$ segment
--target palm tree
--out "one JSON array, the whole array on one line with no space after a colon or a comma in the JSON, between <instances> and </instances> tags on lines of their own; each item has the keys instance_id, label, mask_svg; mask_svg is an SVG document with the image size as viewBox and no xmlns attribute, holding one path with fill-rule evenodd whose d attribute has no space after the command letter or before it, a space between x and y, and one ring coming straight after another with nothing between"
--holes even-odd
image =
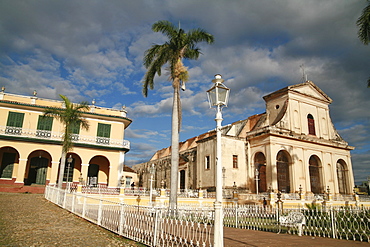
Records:
<instances>
[{"instance_id":1,"label":"palm tree","mask_svg":"<svg viewBox=\"0 0 370 247\"><path fill-rule=\"evenodd\" d=\"M180 28L175 27L171 22L162 20L153 24L152 29L155 32L160 32L167 36L168 40L163 44L154 44L144 53L144 65L147 69L143 83L143 94L146 98L148 94L148 87L154 90L154 79L155 75L161 76L161 68L166 64L168 65L169 79L172 83L174 92L173 95L172 122L171 149L171 158L170 209L174 210L177 206L178 173L179 153L179 135L181 119L181 104L179 92L180 86L185 89L185 83L189 78L187 69L183 63L183 59L197 59L201 53L199 48L197 47L197 43L202 42L206 42L210 44L214 42L214 36L201 29L193 29L187 32Z\"/></svg>"},{"instance_id":2,"label":"palm tree","mask_svg":"<svg viewBox=\"0 0 370 247\"><path fill-rule=\"evenodd\" d=\"M362 10L362 14L361 15L358 19L356 23L359 28L358 32L358 36L361 41L362 42L366 45L368 45L370 41L370 1L368 1L368 5Z\"/></svg>"},{"instance_id":3,"label":"palm tree","mask_svg":"<svg viewBox=\"0 0 370 247\"><path fill-rule=\"evenodd\" d=\"M356 23L359 28L358 32L358 36L362 43L363 43L366 45L368 45L370 41L370 1L368 1L368 5L364 8L361 15L358 19ZM368 87L370 87L370 77L367 82L368 83Z\"/></svg>"},{"instance_id":4,"label":"palm tree","mask_svg":"<svg viewBox=\"0 0 370 247\"><path fill-rule=\"evenodd\" d=\"M73 146L72 139L72 128L76 126L80 127L80 125L82 129L88 130L89 126L88 122L82 116L83 112L89 110L88 102L82 102L78 104L73 104L67 97L63 95L59 95L62 99L64 104L64 108L57 108L49 107L44 110L44 117L54 117L62 123L64 127L64 130L62 142L62 149L60 165L59 169L58 188L62 188L66 157L67 153L72 150Z\"/></svg>"}]
</instances>

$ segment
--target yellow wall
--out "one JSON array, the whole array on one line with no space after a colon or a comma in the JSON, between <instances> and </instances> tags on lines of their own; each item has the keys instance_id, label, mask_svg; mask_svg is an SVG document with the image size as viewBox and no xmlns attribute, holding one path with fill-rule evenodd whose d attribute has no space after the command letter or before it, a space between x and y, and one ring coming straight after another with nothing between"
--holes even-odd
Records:
<instances>
[{"instance_id":1,"label":"yellow wall","mask_svg":"<svg viewBox=\"0 0 370 247\"><path fill-rule=\"evenodd\" d=\"M49 162L46 177L46 183L56 184L57 179L61 154L61 147L60 143L64 127L57 119L53 119L52 129L50 138L41 138L36 136L37 125L39 116L43 114L46 106L57 107L62 107L62 101L57 101L4 93L0 92L0 162L2 162L3 154L9 152L17 153L17 157L14 163L12 182L23 184L29 174L30 168L30 161L32 157L47 158ZM106 184L111 187L118 187L123 171L124 154L129 150L129 146L123 143L125 130L132 121L126 117L126 111L92 106L91 105L89 113L82 114L88 122L90 126L89 130L80 129L79 144L76 144L67 156L72 155L75 163L75 169L70 173L73 173L73 181L77 183L81 174L86 183L88 174L89 164L99 164L98 181L99 184ZM18 135L12 134L6 131L8 115L10 111L24 113L22 132ZM110 142L106 146L96 142L98 123L111 124ZM8 181L12 179L4 179L0 178L0 183Z\"/></svg>"}]
</instances>

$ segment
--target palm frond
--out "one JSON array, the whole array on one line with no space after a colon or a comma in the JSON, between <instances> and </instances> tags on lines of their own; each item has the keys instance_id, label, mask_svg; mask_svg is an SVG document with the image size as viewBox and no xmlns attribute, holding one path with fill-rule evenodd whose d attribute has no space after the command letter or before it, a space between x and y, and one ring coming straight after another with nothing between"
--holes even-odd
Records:
<instances>
[{"instance_id":1,"label":"palm frond","mask_svg":"<svg viewBox=\"0 0 370 247\"><path fill-rule=\"evenodd\" d=\"M155 75L161 76L161 67L168 63L169 68L168 69L170 73L169 79L173 81L173 86L177 87L179 83L174 82L175 78L179 78L179 81L184 82L188 80L188 75L187 68L183 66L182 61L183 58L188 59L197 59L201 53L199 48L195 45L200 42L206 42L210 44L214 42L214 37L202 29L198 28L190 31L186 33L183 29L175 27L173 24L168 21L162 20L153 24L152 30L156 32L161 32L168 37L168 41L161 45L156 44L151 46L144 54L144 59L143 64L148 69L144 77L143 86L143 94L146 98L148 93L148 88L153 89L154 87L154 79Z\"/></svg>"},{"instance_id":2,"label":"palm frond","mask_svg":"<svg viewBox=\"0 0 370 247\"><path fill-rule=\"evenodd\" d=\"M177 32L178 29L170 22L165 20L160 20L162 21L158 21L152 25L152 30L155 32L160 32L164 34L168 37L171 38L176 36Z\"/></svg>"},{"instance_id":3,"label":"palm frond","mask_svg":"<svg viewBox=\"0 0 370 247\"><path fill-rule=\"evenodd\" d=\"M366 45L368 45L370 41L370 1L368 1L368 5L364 8L361 15L358 19L356 23L359 28L358 32L358 36L362 43L363 43Z\"/></svg>"},{"instance_id":4,"label":"palm frond","mask_svg":"<svg viewBox=\"0 0 370 247\"><path fill-rule=\"evenodd\" d=\"M205 30L198 28L199 29L190 30L187 35L188 43L192 43L190 44L195 45L200 42L205 42L209 44L215 43L214 42L214 36L206 32Z\"/></svg>"},{"instance_id":5,"label":"palm frond","mask_svg":"<svg viewBox=\"0 0 370 247\"><path fill-rule=\"evenodd\" d=\"M64 108L48 107L44 110L43 116L53 117L59 121L64 125L64 129L62 145L63 152L67 153L72 148L73 144L71 138L71 126L76 124L76 125L80 126L84 129L89 130L89 125L87 120L83 118L82 113L89 110L88 102L84 101L78 104L73 104L65 95L60 95L63 101Z\"/></svg>"}]
</instances>

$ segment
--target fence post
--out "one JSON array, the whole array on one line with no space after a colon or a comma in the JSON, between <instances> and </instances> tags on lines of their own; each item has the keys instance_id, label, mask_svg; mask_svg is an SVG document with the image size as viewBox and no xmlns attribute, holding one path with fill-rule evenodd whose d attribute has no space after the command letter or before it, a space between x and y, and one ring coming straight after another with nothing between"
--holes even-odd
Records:
<instances>
[{"instance_id":1,"label":"fence post","mask_svg":"<svg viewBox=\"0 0 370 247\"><path fill-rule=\"evenodd\" d=\"M72 205L71 210L73 214L74 212L75 198L77 196L74 194L73 193L72 200Z\"/></svg>"},{"instance_id":2,"label":"fence post","mask_svg":"<svg viewBox=\"0 0 370 247\"><path fill-rule=\"evenodd\" d=\"M56 204L60 206L60 192L58 188L55 193L54 191L55 194L56 192Z\"/></svg>"},{"instance_id":3,"label":"fence post","mask_svg":"<svg viewBox=\"0 0 370 247\"><path fill-rule=\"evenodd\" d=\"M119 228L119 235L123 236L123 232L124 220L124 204L120 204L120 213Z\"/></svg>"},{"instance_id":4,"label":"fence post","mask_svg":"<svg viewBox=\"0 0 370 247\"><path fill-rule=\"evenodd\" d=\"M153 241L152 246L156 246L157 237L158 225L158 221L159 209L157 208L153 208L155 211L155 221L154 230Z\"/></svg>"},{"instance_id":5,"label":"fence post","mask_svg":"<svg viewBox=\"0 0 370 247\"><path fill-rule=\"evenodd\" d=\"M66 200L67 194L67 190L64 190L64 195L63 199L64 198L63 203L63 207L65 210L66 206Z\"/></svg>"},{"instance_id":6,"label":"fence post","mask_svg":"<svg viewBox=\"0 0 370 247\"><path fill-rule=\"evenodd\" d=\"M86 196L84 196L83 207L82 213L82 217L85 218L86 210Z\"/></svg>"},{"instance_id":7,"label":"fence post","mask_svg":"<svg viewBox=\"0 0 370 247\"><path fill-rule=\"evenodd\" d=\"M333 237L335 240L336 236L336 227L334 217L334 212L333 207L330 207L330 216L331 218L332 230Z\"/></svg>"},{"instance_id":8,"label":"fence post","mask_svg":"<svg viewBox=\"0 0 370 247\"><path fill-rule=\"evenodd\" d=\"M101 220L102 216L102 199L99 199L99 203L98 214L97 225L101 226L99 225L101 225L102 218Z\"/></svg>"},{"instance_id":9,"label":"fence post","mask_svg":"<svg viewBox=\"0 0 370 247\"><path fill-rule=\"evenodd\" d=\"M235 228L238 228L238 206L239 208L238 203L235 207Z\"/></svg>"}]
</instances>

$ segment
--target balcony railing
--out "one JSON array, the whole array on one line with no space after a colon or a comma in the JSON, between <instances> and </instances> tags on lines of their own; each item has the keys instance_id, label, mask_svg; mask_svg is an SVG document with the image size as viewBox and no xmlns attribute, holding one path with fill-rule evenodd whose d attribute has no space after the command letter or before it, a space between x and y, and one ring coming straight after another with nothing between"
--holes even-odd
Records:
<instances>
[{"instance_id":1,"label":"balcony railing","mask_svg":"<svg viewBox=\"0 0 370 247\"><path fill-rule=\"evenodd\" d=\"M21 135L22 129L23 128L15 127L8 127L8 125L5 129L5 133L7 134L14 135Z\"/></svg>"},{"instance_id":2,"label":"balcony railing","mask_svg":"<svg viewBox=\"0 0 370 247\"><path fill-rule=\"evenodd\" d=\"M18 127L4 126L0 126L0 135L13 136L26 138L30 138L44 140L48 140L61 141L64 133L58 132L41 130L20 128ZM126 140L99 137L95 136L88 136L84 135L72 134L72 141L75 143L94 145L100 146L115 147L130 149L130 142Z\"/></svg>"}]
</instances>

